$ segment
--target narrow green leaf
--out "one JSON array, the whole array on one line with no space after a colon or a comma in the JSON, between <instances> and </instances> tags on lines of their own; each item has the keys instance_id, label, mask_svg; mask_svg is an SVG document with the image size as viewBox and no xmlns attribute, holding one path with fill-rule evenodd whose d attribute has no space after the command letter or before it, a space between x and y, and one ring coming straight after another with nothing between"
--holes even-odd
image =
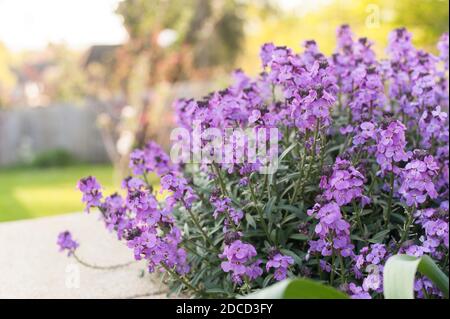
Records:
<instances>
[{"instance_id":1,"label":"narrow green leaf","mask_svg":"<svg viewBox=\"0 0 450 319\"><path fill-rule=\"evenodd\" d=\"M256 223L254 219L251 215L247 213L248 214L245 214L246 221L247 221L249 225L253 227L255 230L256 228Z\"/></svg>"},{"instance_id":2,"label":"narrow green leaf","mask_svg":"<svg viewBox=\"0 0 450 319\"><path fill-rule=\"evenodd\" d=\"M284 158L288 155L291 150L295 148L297 144L295 143L292 144L286 149L285 150L280 156L279 159L280 164Z\"/></svg>"},{"instance_id":3,"label":"narrow green leaf","mask_svg":"<svg viewBox=\"0 0 450 319\"><path fill-rule=\"evenodd\" d=\"M285 299L348 299L348 296L332 287L328 286L322 284L311 280L303 279L297 279L290 283L286 289L284 296Z\"/></svg>"},{"instance_id":4,"label":"narrow green leaf","mask_svg":"<svg viewBox=\"0 0 450 319\"><path fill-rule=\"evenodd\" d=\"M332 287L307 279L287 279L267 288L257 291L242 298L246 299L318 299L348 299L348 296Z\"/></svg>"},{"instance_id":5,"label":"narrow green leaf","mask_svg":"<svg viewBox=\"0 0 450 319\"><path fill-rule=\"evenodd\" d=\"M429 256L423 255L421 259L419 266L419 272L428 277L442 292L446 298L449 298L449 278L445 274Z\"/></svg>"},{"instance_id":6,"label":"narrow green leaf","mask_svg":"<svg viewBox=\"0 0 450 319\"><path fill-rule=\"evenodd\" d=\"M382 243L385 237L389 234L391 230L389 229L381 231L373 236L369 241L369 242L374 243Z\"/></svg>"},{"instance_id":7,"label":"narrow green leaf","mask_svg":"<svg viewBox=\"0 0 450 319\"><path fill-rule=\"evenodd\" d=\"M386 299L414 299L414 284L416 272L418 271L429 278L444 294L448 299L449 286L449 282L448 278L438 267L430 257L426 256L422 256L421 258L405 255L396 255L389 258L385 265L383 278L384 294Z\"/></svg>"},{"instance_id":8,"label":"narrow green leaf","mask_svg":"<svg viewBox=\"0 0 450 319\"><path fill-rule=\"evenodd\" d=\"M306 235L302 234L292 234L292 235L288 237L291 239L302 241L307 241L308 239L308 237Z\"/></svg>"}]
</instances>

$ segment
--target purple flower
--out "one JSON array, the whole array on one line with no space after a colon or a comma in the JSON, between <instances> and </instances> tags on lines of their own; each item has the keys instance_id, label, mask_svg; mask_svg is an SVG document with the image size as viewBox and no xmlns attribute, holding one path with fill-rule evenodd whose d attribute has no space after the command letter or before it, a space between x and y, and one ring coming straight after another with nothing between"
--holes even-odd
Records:
<instances>
[{"instance_id":1,"label":"purple flower","mask_svg":"<svg viewBox=\"0 0 450 319\"><path fill-rule=\"evenodd\" d=\"M233 208L231 205L232 202L230 198L225 197L223 198L211 198L211 203L215 208L213 216L216 220L222 214L226 216L225 223L224 232L227 232L229 225L233 224L237 227L244 216L243 210Z\"/></svg>"},{"instance_id":2,"label":"purple flower","mask_svg":"<svg viewBox=\"0 0 450 319\"><path fill-rule=\"evenodd\" d=\"M105 223L108 230L112 231L113 230L117 232L118 240L122 239L125 232L129 226L131 222L126 213L127 209L125 202L121 196L117 194L114 194L104 199L106 200L101 204L100 209Z\"/></svg>"},{"instance_id":3,"label":"purple flower","mask_svg":"<svg viewBox=\"0 0 450 319\"><path fill-rule=\"evenodd\" d=\"M349 99L348 104L351 110L352 120L355 121L360 122L365 119L370 120L372 116L379 115L381 114L386 102L386 98L384 92L384 86L381 71L378 65L361 65L352 72L351 76L353 76L353 84L352 82L353 91Z\"/></svg>"},{"instance_id":4,"label":"purple flower","mask_svg":"<svg viewBox=\"0 0 450 319\"><path fill-rule=\"evenodd\" d=\"M78 182L77 187L83 194L82 200L86 205L86 211L89 212L91 207L98 207L102 198L101 186L98 182L95 177L89 176L82 179Z\"/></svg>"},{"instance_id":5,"label":"purple flower","mask_svg":"<svg viewBox=\"0 0 450 319\"><path fill-rule=\"evenodd\" d=\"M263 67L264 67L268 66L272 59L272 55L274 51L275 47L274 44L270 43L266 43L261 47L260 54L261 59Z\"/></svg>"},{"instance_id":6,"label":"purple flower","mask_svg":"<svg viewBox=\"0 0 450 319\"><path fill-rule=\"evenodd\" d=\"M235 282L241 282L242 276L247 276L251 279L254 279L262 274L262 269L259 267L260 261L253 261L257 254L256 250L253 245L247 243L243 243L241 240L237 240L230 244L231 245L226 245L222 254L218 255L222 259L226 259L221 263L221 267L224 272L231 272Z\"/></svg>"},{"instance_id":7,"label":"purple flower","mask_svg":"<svg viewBox=\"0 0 450 319\"><path fill-rule=\"evenodd\" d=\"M423 160L415 159L408 163L402 171L402 183L400 187L399 192L405 200L407 205L410 206L423 204L427 199L429 197L434 200L438 195L433 182L433 177L437 175L439 168L432 155L427 155Z\"/></svg>"},{"instance_id":8,"label":"purple flower","mask_svg":"<svg viewBox=\"0 0 450 319\"><path fill-rule=\"evenodd\" d=\"M360 286L358 286L354 283L350 283L348 286L348 292L352 299L372 299L370 294L366 291Z\"/></svg>"},{"instance_id":9,"label":"purple flower","mask_svg":"<svg viewBox=\"0 0 450 319\"><path fill-rule=\"evenodd\" d=\"M270 269L270 268L274 268L275 272L274 277L277 281L280 281L285 279L287 275L287 271L290 266L294 264L294 259L290 256L286 256L279 253L278 253L270 259L266 264L266 269L268 273Z\"/></svg>"},{"instance_id":10,"label":"purple flower","mask_svg":"<svg viewBox=\"0 0 450 319\"><path fill-rule=\"evenodd\" d=\"M215 208L213 215L216 220L219 216L219 215L223 213L228 211L230 209L231 199L227 197L223 198L220 198L214 199L211 201L213 205Z\"/></svg>"},{"instance_id":11,"label":"purple flower","mask_svg":"<svg viewBox=\"0 0 450 319\"><path fill-rule=\"evenodd\" d=\"M242 210L231 208L229 210L229 216L231 220L232 220L235 225L238 225L240 221L241 221L244 216Z\"/></svg>"},{"instance_id":12,"label":"purple flower","mask_svg":"<svg viewBox=\"0 0 450 319\"><path fill-rule=\"evenodd\" d=\"M437 260L441 260L448 250L449 244L448 208L443 204L439 209L431 208L427 208L422 210L418 210L414 217L417 219L416 224L420 225L424 231L424 235L419 238L420 243L416 244L412 244L403 248L404 252L409 255L419 257L427 253ZM447 201L443 203L449 203Z\"/></svg>"},{"instance_id":13,"label":"purple flower","mask_svg":"<svg viewBox=\"0 0 450 319\"><path fill-rule=\"evenodd\" d=\"M68 250L68 256L71 256L79 246L79 244L74 240L73 239L71 233L68 231L64 231L59 234L57 239L57 243L60 248L60 251Z\"/></svg>"},{"instance_id":14,"label":"purple flower","mask_svg":"<svg viewBox=\"0 0 450 319\"><path fill-rule=\"evenodd\" d=\"M188 184L187 180L182 177L172 174L168 174L163 176L161 180L162 191L167 190L173 193L166 199L166 203L172 208L178 201L187 208L190 209L192 205L199 198L195 194L193 190Z\"/></svg>"},{"instance_id":15,"label":"purple flower","mask_svg":"<svg viewBox=\"0 0 450 319\"><path fill-rule=\"evenodd\" d=\"M447 71L449 67L449 35L450 34L446 33L442 35L437 46L440 53L440 59L445 63L445 67Z\"/></svg>"},{"instance_id":16,"label":"purple flower","mask_svg":"<svg viewBox=\"0 0 450 319\"><path fill-rule=\"evenodd\" d=\"M339 205L335 202L331 202L321 207L315 215L315 218L319 220L319 222L315 228L315 233L319 236L319 240L311 240L309 243L310 247L309 252L318 252L323 256L331 256L333 249L338 252L344 257L352 256L354 247L350 239L350 224L343 219ZM308 211L309 215L314 211Z\"/></svg>"},{"instance_id":17,"label":"purple flower","mask_svg":"<svg viewBox=\"0 0 450 319\"><path fill-rule=\"evenodd\" d=\"M385 129L381 129L377 137L377 145L376 158L377 162L381 167L382 172L392 171L397 172L398 170L395 164L399 162L406 161L411 157L405 152L406 142L405 134L406 128L400 121L393 121Z\"/></svg>"},{"instance_id":18,"label":"purple flower","mask_svg":"<svg viewBox=\"0 0 450 319\"><path fill-rule=\"evenodd\" d=\"M425 110L420 119L419 120L419 125L422 141L422 145L427 148L431 147L433 142L448 142L448 113L441 111L441 107L437 106L434 110Z\"/></svg>"},{"instance_id":19,"label":"purple flower","mask_svg":"<svg viewBox=\"0 0 450 319\"><path fill-rule=\"evenodd\" d=\"M417 298L422 299L427 299L431 296L434 296L439 298L443 298L443 294L442 293L428 278L425 277L421 277L417 279L416 280L414 284L414 289L417 295Z\"/></svg>"},{"instance_id":20,"label":"purple flower","mask_svg":"<svg viewBox=\"0 0 450 319\"><path fill-rule=\"evenodd\" d=\"M383 264L387 259L388 255L387 250L384 244L372 244L372 245L361 248L359 254L354 257L357 269L363 271L370 265L378 265Z\"/></svg>"},{"instance_id":21,"label":"purple flower","mask_svg":"<svg viewBox=\"0 0 450 319\"><path fill-rule=\"evenodd\" d=\"M364 176L357 170L353 167L349 161L343 160L338 157L335 162L332 174L329 178L327 183L321 182L322 186L326 185L323 189L325 198L329 201L334 200L340 206L346 205L356 199L361 198L363 194Z\"/></svg>"},{"instance_id":22,"label":"purple flower","mask_svg":"<svg viewBox=\"0 0 450 319\"><path fill-rule=\"evenodd\" d=\"M338 50L341 50L346 51L351 50L351 49L353 45L353 38L354 36L349 25L345 24L341 26L340 26L337 31L336 33L338 45Z\"/></svg>"},{"instance_id":23,"label":"purple flower","mask_svg":"<svg viewBox=\"0 0 450 319\"><path fill-rule=\"evenodd\" d=\"M177 169L170 161L169 157L163 150L159 145L154 142L149 142L144 148L143 150L139 149L134 150L130 155L130 168L132 168L134 174L139 175L146 174L150 172L154 172L161 176L173 171L176 171Z\"/></svg>"}]
</instances>

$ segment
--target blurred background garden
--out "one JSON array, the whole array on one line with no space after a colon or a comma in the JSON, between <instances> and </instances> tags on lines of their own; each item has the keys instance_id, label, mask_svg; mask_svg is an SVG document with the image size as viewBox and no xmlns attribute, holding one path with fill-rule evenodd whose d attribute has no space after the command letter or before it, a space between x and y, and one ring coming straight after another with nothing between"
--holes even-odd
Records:
<instances>
[{"instance_id":1,"label":"blurred background garden","mask_svg":"<svg viewBox=\"0 0 450 319\"><path fill-rule=\"evenodd\" d=\"M258 53L261 43L270 42L300 49L302 41L315 38L324 53L331 54L335 47L335 30L340 24L348 23L357 35L375 40L377 53L382 57L387 43L387 34L396 27L405 26L413 33L415 45L436 53L437 38L444 32L448 32L449 0L131 0L0 0L0 222L80 211L82 207L79 194L75 189L76 180L87 175L96 175L110 193L121 177L127 174L127 157L131 149L152 138L167 146L173 122L171 108L173 100L180 97L198 97L229 83L231 70L239 67L251 75L259 69Z\"/></svg>"}]
</instances>

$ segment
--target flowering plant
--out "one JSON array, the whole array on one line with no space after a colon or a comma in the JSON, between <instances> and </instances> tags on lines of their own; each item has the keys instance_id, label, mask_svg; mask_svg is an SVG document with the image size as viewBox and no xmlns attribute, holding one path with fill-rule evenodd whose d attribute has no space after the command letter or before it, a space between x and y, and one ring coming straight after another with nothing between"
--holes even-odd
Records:
<instances>
[{"instance_id":1,"label":"flowering plant","mask_svg":"<svg viewBox=\"0 0 450 319\"><path fill-rule=\"evenodd\" d=\"M440 56L416 49L407 30L394 30L389 38L388 59L379 61L372 48L373 43L365 38L355 40L350 28L344 25L337 30L337 50L330 58L323 55L314 41L306 41L304 53L296 54L289 48L266 44L261 47L262 73L254 80L239 70L234 73L235 83L225 90L213 93L199 101L186 99L176 102L175 106L179 129L172 136L176 144L169 155L152 142L130 154L130 167L135 175L123 181L124 196L115 194L103 198L101 187L94 177L83 178L78 185L88 212L93 206L99 209L107 226L132 249L137 260L146 259L150 273L157 271L166 274L172 291L185 292L200 297L230 297L251 292L287 278L301 276L326 282L355 298L377 298L382 296L384 264L389 257L398 253L419 257L426 254L436 260L441 268L448 272L448 200L449 180L448 119L445 111L448 107L448 35L443 35L438 45ZM425 276L415 281L416 296L421 297L443 295ZM77 246L66 233L59 242L73 254ZM155 190L148 181L151 173L160 177L161 191ZM252 134L235 134L239 130Z\"/></svg>"}]
</instances>

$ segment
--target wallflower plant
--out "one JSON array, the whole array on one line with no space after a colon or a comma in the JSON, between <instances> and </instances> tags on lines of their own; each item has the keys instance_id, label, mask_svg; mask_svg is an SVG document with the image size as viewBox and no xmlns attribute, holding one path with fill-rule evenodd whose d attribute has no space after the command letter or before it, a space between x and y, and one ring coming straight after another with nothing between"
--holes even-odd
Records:
<instances>
[{"instance_id":1,"label":"wallflower plant","mask_svg":"<svg viewBox=\"0 0 450 319\"><path fill-rule=\"evenodd\" d=\"M250 293L288 278L307 277L330 285L355 298L382 298L384 265L392 255L403 254L418 257L429 255L448 273L449 261L448 213L449 209L449 159L448 108L448 35L443 35L438 45L439 56L415 48L406 29L395 29L389 37L386 60L378 60L372 48L373 43L367 38L356 39L349 27L345 24L337 30L338 45L334 54L328 57L321 53L315 41L306 41L302 53L270 43L263 45L260 53L262 69L258 77L252 79L239 70L234 73L235 82L224 90L212 93L201 100L183 99L174 103L178 126L188 132L189 139L176 148L169 154L152 141L130 155L130 167L134 175L123 180L123 197L117 193L104 198L101 187L94 177L83 178L78 185L88 212L94 207L98 208L108 229L112 231L132 249L136 260L146 260L149 272L162 272L173 292L200 297L233 297ZM415 280L416 297L443 297L442 292L424 276ZM71 255L79 246L66 231L58 238L58 244ZM227 133L231 130L253 131L256 141ZM162 195L148 182L150 174L159 175ZM265 150L250 161L252 143ZM276 169L263 172L261 168L273 161ZM199 150L202 154L197 161L192 160ZM173 140L176 144L182 138L177 135Z\"/></svg>"}]
</instances>

